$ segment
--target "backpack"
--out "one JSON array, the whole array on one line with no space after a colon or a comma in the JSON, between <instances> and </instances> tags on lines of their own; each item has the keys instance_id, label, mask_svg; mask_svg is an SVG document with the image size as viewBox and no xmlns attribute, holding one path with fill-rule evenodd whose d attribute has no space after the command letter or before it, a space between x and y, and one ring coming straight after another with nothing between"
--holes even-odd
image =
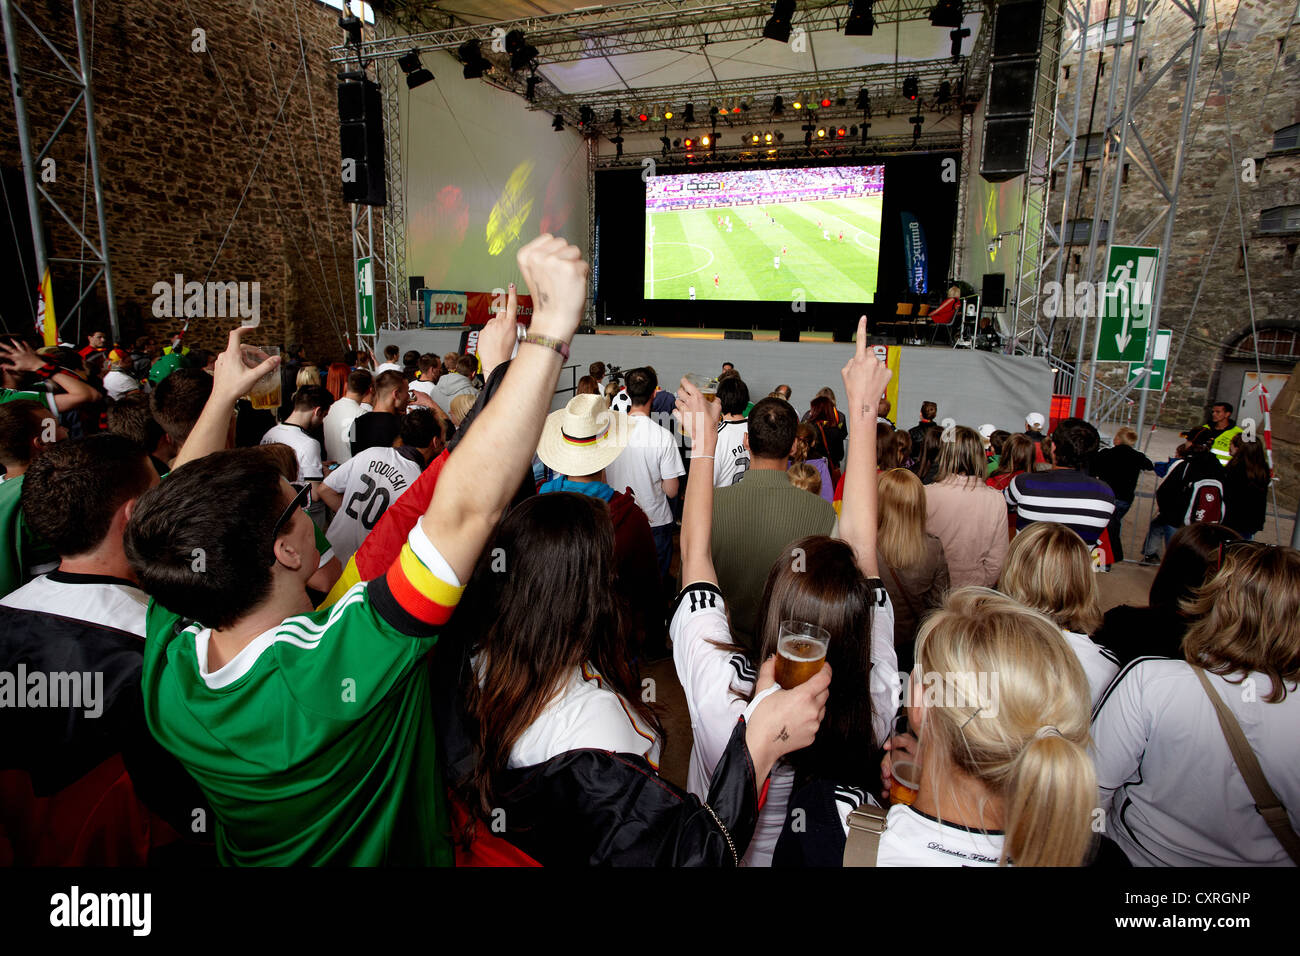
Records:
<instances>
[{"instance_id":1,"label":"backpack","mask_svg":"<svg viewBox=\"0 0 1300 956\"><path fill-rule=\"evenodd\" d=\"M1204 478L1193 483L1189 490L1188 508L1184 517L1184 525L1196 522L1211 523L1221 523L1226 514L1222 484L1218 479Z\"/></svg>"}]
</instances>

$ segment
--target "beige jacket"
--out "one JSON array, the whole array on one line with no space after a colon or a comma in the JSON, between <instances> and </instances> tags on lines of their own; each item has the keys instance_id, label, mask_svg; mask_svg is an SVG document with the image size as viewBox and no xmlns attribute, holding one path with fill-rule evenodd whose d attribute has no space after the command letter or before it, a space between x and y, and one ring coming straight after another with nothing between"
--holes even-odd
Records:
<instances>
[{"instance_id":1,"label":"beige jacket","mask_svg":"<svg viewBox=\"0 0 1300 956\"><path fill-rule=\"evenodd\" d=\"M953 477L925 487L927 515L926 531L940 539L947 559L951 588L972 585L995 587L1009 546L1006 504L1001 494L981 481Z\"/></svg>"}]
</instances>

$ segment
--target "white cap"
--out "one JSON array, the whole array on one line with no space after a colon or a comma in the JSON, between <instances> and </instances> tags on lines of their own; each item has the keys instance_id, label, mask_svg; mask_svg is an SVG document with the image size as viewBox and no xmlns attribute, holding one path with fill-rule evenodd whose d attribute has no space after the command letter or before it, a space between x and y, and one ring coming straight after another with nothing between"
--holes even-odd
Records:
<instances>
[{"instance_id":1,"label":"white cap","mask_svg":"<svg viewBox=\"0 0 1300 956\"><path fill-rule=\"evenodd\" d=\"M991 435L996 429L994 425L986 423L979 427L978 431L982 439L988 441Z\"/></svg>"},{"instance_id":2,"label":"white cap","mask_svg":"<svg viewBox=\"0 0 1300 956\"><path fill-rule=\"evenodd\" d=\"M1032 412L1026 415L1026 424L1035 429L1041 429L1045 424L1045 420L1042 414L1036 412Z\"/></svg>"}]
</instances>

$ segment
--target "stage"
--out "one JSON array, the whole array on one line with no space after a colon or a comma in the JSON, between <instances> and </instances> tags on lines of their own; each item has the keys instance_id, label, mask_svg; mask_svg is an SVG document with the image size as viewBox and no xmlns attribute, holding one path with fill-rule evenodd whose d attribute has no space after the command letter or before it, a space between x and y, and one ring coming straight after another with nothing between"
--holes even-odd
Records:
<instances>
[{"instance_id":1,"label":"stage","mask_svg":"<svg viewBox=\"0 0 1300 956\"><path fill-rule=\"evenodd\" d=\"M852 343L833 343L830 333L804 333L798 343L779 342L775 331L753 333L754 341L726 339L724 329L656 328L646 337L635 326L610 327L575 337L553 407L559 407L573 394L571 389L593 361L625 369L647 365L655 367L662 388L673 388L685 372L719 373L723 362L732 362L748 386L752 401L764 397L781 383L792 388L792 402L801 415L819 388L830 385L841 402L844 397L840 370L854 352ZM890 415L902 428L915 425L922 401L936 401L940 419L952 417L960 424L976 428L986 422L1008 431L1023 431L1026 414L1033 411L1048 415L1054 375L1045 358L1007 355L966 349L902 346L898 384L899 406ZM378 345L396 344L402 352L411 349L439 355L458 350L461 332L454 330L414 330L379 334Z\"/></svg>"}]
</instances>

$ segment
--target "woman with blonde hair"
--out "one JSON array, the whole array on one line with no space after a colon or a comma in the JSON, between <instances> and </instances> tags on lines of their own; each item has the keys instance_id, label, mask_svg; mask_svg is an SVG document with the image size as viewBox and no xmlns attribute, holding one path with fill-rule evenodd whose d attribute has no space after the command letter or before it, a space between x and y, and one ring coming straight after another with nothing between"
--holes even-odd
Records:
<instances>
[{"instance_id":1,"label":"woman with blonde hair","mask_svg":"<svg viewBox=\"0 0 1300 956\"><path fill-rule=\"evenodd\" d=\"M798 462L791 465L787 471L787 477L791 484L801 489L820 496L823 488L823 480L818 471L811 465L806 462Z\"/></svg>"},{"instance_id":2,"label":"woman with blonde hair","mask_svg":"<svg viewBox=\"0 0 1300 956\"><path fill-rule=\"evenodd\" d=\"M459 427L474 405L477 399L476 395L465 393L454 397L450 404L450 419L455 426Z\"/></svg>"},{"instance_id":3,"label":"woman with blonde hair","mask_svg":"<svg viewBox=\"0 0 1300 956\"><path fill-rule=\"evenodd\" d=\"M832 480L830 467L826 450L822 443L818 429L806 422L797 426L794 450L791 456L791 471L796 465L804 464L816 471L820 480L818 494L826 500L834 503L835 484Z\"/></svg>"},{"instance_id":4,"label":"woman with blonde hair","mask_svg":"<svg viewBox=\"0 0 1300 956\"><path fill-rule=\"evenodd\" d=\"M919 478L907 469L893 468L880 474L878 481L878 520L877 553L881 576L895 610L894 640L900 673L912 669L914 639L922 618L930 610L940 605L950 585L947 561L942 542L926 530L925 490Z\"/></svg>"},{"instance_id":5,"label":"woman with blonde hair","mask_svg":"<svg viewBox=\"0 0 1300 956\"><path fill-rule=\"evenodd\" d=\"M941 443L936 481L925 489L927 530L941 540L947 559L952 587L991 586L997 581L1007 550L1006 507L1003 496L985 484L986 467L982 439L974 429L958 426Z\"/></svg>"},{"instance_id":6,"label":"woman with blonde hair","mask_svg":"<svg viewBox=\"0 0 1300 956\"><path fill-rule=\"evenodd\" d=\"M916 735L895 736L881 768L885 787L894 787L893 767L905 749L920 768L912 800L896 802L888 809L873 859L852 859L851 865L904 866L1078 866L1087 862L1094 839L1091 825L1097 801L1096 779L1090 755L1088 681L1056 625L1043 615L986 588L965 588L955 591L920 627L907 714ZM799 829L788 824L777 847L776 865L834 866L845 860L849 814L855 807L876 802L863 791L822 785L823 794L808 787L796 794L789 805L806 810Z\"/></svg>"},{"instance_id":7,"label":"woman with blonde hair","mask_svg":"<svg viewBox=\"0 0 1300 956\"><path fill-rule=\"evenodd\" d=\"M308 386L321 386L319 370L316 365L304 365L298 371L295 383L295 390Z\"/></svg>"},{"instance_id":8,"label":"woman with blonde hair","mask_svg":"<svg viewBox=\"0 0 1300 956\"><path fill-rule=\"evenodd\" d=\"M1300 863L1300 720L1300 554L1289 548L1235 541L1222 546L1218 571L1185 607L1194 620L1182 642L1184 660L1141 658L1130 664L1113 683L1097 709L1093 729L1097 777L1109 831L1136 866L1283 866ZM1249 781L1258 777L1233 756L1223 725L1242 736L1279 808L1270 811Z\"/></svg>"},{"instance_id":9,"label":"woman with blonde hair","mask_svg":"<svg viewBox=\"0 0 1300 956\"><path fill-rule=\"evenodd\" d=\"M1077 533L1063 525L1049 522L1037 522L1018 534L1011 543L998 588L1013 599L1045 614L1057 623L1087 674L1094 703L1100 698L1118 671L1118 660L1113 653L1092 641L1090 637L1102 624L1099 593L1090 550Z\"/></svg>"}]
</instances>

